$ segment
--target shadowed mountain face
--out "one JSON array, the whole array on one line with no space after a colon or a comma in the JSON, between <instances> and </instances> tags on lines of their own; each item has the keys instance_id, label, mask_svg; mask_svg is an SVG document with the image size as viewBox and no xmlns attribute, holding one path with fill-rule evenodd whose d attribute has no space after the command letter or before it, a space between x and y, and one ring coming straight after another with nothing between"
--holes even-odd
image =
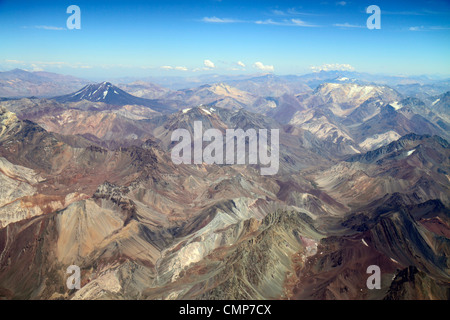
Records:
<instances>
[{"instance_id":1,"label":"shadowed mountain face","mask_svg":"<svg viewBox=\"0 0 450 320\"><path fill-rule=\"evenodd\" d=\"M156 90L157 101L132 96L107 82L87 86L71 94L48 100L38 98L0 101L0 298L9 299L444 299L450 299L450 274L448 258L450 254L450 145L442 136L448 104L444 94L432 101L404 97L391 88L337 76L323 83L324 73L309 78L264 76L185 90L172 91L134 83L135 90ZM175 129L185 129L193 136L195 121L202 121L203 131L214 128L223 133L228 129L278 129L280 133L279 171L276 175L262 176L259 165L174 164L170 156L175 143L170 138ZM70 264L81 267L81 290L70 290L66 288L67 268ZM367 286L367 266L378 265L381 271L381 290L370 290ZM317 82L319 86L314 92L302 86ZM266 109L269 100L274 108Z\"/></svg>"}]
</instances>

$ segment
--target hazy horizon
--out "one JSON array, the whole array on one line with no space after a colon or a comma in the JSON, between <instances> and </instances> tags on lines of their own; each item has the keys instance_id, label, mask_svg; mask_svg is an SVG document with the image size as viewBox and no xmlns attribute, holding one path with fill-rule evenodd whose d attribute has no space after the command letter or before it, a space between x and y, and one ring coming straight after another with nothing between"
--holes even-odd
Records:
<instances>
[{"instance_id":1,"label":"hazy horizon","mask_svg":"<svg viewBox=\"0 0 450 320\"><path fill-rule=\"evenodd\" d=\"M282 74L274 72L268 73L260 72L232 74L228 73L208 73L185 75L153 75L149 74L140 76L135 76L127 74L112 76L90 76L76 75L71 73L46 70L28 70L23 68L3 69L0 68L0 73L5 72L11 72L15 70L20 70L32 73L46 72L53 73L65 76L72 76L81 79L97 82L120 80L135 81L148 81L167 78L165 79L190 79L209 79L215 77L227 77L231 79L260 77L268 75L273 75L279 77L285 77L294 76L298 77L327 72L334 72L342 74L349 74L354 73L355 75L362 74L383 77L394 77L409 79L413 79L426 78L430 81L445 81L450 80L450 75L432 74L426 74L406 75L398 74L378 73L351 71L330 70L326 71L313 71L302 73L290 73Z\"/></svg>"},{"instance_id":2,"label":"hazy horizon","mask_svg":"<svg viewBox=\"0 0 450 320\"><path fill-rule=\"evenodd\" d=\"M145 2L91 1L7 1L0 2L2 50L0 54L0 67L3 71L18 68L34 71L42 70L91 79L118 77L142 77L193 76L212 73L236 75L270 72L280 75L291 74L300 75L322 70L334 70L364 72L376 74L415 76L420 75L438 75L446 78L450 73L450 41L450 3L446 1L398 1L394 3L385 0L375 1L323 1L316 3L301 1L233 1L221 0ZM378 5L381 11L381 29L369 30L365 24L370 15L365 11L369 5ZM71 14L66 12L69 5L77 5L80 9L81 30L68 29L66 23Z\"/></svg>"}]
</instances>

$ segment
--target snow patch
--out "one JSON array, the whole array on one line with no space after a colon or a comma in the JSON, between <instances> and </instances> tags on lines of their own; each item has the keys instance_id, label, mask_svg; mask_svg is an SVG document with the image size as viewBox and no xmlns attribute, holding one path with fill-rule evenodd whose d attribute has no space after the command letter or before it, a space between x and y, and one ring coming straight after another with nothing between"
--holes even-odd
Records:
<instances>
[{"instance_id":1,"label":"snow patch","mask_svg":"<svg viewBox=\"0 0 450 320\"><path fill-rule=\"evenodd\" d=\"M390 103L390 105L396 110L398 110L402 108L402 105L397 103L399 102L397 101Z\"/></svg>"},{"instance_id":2,"label":"snow patch","mask_svg":"<svg viewBox=\"0 0 450 320\"><path fill-rule=\"evenodd\" d=\"M365 122L369 120L374 117L380 113L380 108L377 108L374 113L364 118L363 117L363 122ZM380 102L381 104L383 103L381 102Z\"/></svg>"},{"instance_id":3,"label":"snow patch","mask_svg":"<svg viewBox=\"0 0 450 320\"><path fill-rule=\"evenodd\" d=\"M349 147L356 153L358 154L361 152L352 146Z\"/></svg>"},{"instance_id":4,"label":"snow patch","mask_svg":"<svg viewBox=\"0 0 450 320\"><path fill-rule=\"evenodd\" d=\"M407 156L409 156L414 153L415 149L408 151L406 155Z\"/></svg>"},{"instance_id":5,"label":"snow patch","mask_svg":"<svg viewBox=\"0 0 450 320\"><path fill-rule=\"evenodd\" d=\"M79 90L79 91L72 95L72 97L77 95L82 94L80 93L84 90Z\"/></svg>"},{"instance_id":6,"label":"snow patch","mask_svg":"<svg viewBox=\"0 0 450 320\"><path fill-rule=\"evenodd\" d=\"M187 111L191 110L191 108L185 108L187 109L183 109L182 112L183 114L189 112Z\"/></svg>"},{"instance_id":7,"label":"snow patch","mask_svg":"<svg viewBox=\"0 0 450 320\"><path fill-rule=\"evenodd\" d=\"M201 110L210 115L211 115L211 112L203 108L201 108Z\"/></svg>"},{"instance_id":8,"label":"snow patch","mask_svg":"<svg viewBox=\"0 0 450 320\"><path fill-rule=\"evenodd\" d=\"M436 100L432 103L432 107L433 106L438 102L440 101L440 98Z\"/></svg>"},{"instance_id":9,"label":"snow patch","mask_svg":"<svg viewBox=\"0 0 450 320\"><path fill-rule=\"evenodd\" d=\"M393 141L398 140L401 136L396 132L392 130L382 134L376 134L368 138L359 144L359 146L365 150L372 150L381 147L390 143Z\"/></svg>"},{"instance_id":10,"label":"snow patch","mask_svg":"<svg viewBox=\"0 0 450 320\"><path fill-rule=\"evenodd\" d=\"M361 239L362 243L366 246L369 247L367 243L366 243L364 239Z\"/></svg>"},{"instance_id":11,"label":"snow patch","mask_svg":"<svg viewBox=\"0 0 450 320\"><path fill-rule=\"evenodd\" d=\"M390 260L391 260L395 263L399 264L398 261L394 260L396 259L390 258Z\"/></svg>"}]
</instances>

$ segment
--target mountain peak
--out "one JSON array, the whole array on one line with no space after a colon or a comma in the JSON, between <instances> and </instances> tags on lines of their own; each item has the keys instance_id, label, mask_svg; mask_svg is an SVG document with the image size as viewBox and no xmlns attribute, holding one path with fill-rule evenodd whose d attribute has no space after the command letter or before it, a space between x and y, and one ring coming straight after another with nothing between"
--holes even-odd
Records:
<instances>
[{"instance_id":1,"label":"mountain peak","mask_svg":"<svg viewBox=\"0 0 450 320\"><path fill-rule=\"evenodd\" d=\"M114 101L114 95L118 96L123 95L129 95L117 87L111 84L110 82L104 81L104 82L93 84L89 84L84 87L76 92L65 96L56 97L55 100L62 102L73 102L77 101L86 100L94 102L103 102L111 104L115 104Z\"/></svg>"},{"instance_id":2,"label":"mountain peak","mask_svg":"<svg viewBox=\"0 0 450 320\"><path fill-rule=\"evenodd\" d=\"M163 105L157 101L134 96L126 92L109 82L105 81L100 83L86 85L81 89L73 93L67 95L55 97L53 99L59 102L76 102L84 100L95 102L102 102L111 105L119 106L130 105L139 105L148 107L159 112L166 112L171 111L172 108Z\"/></svg>"},{"instance_id":3,"label":"mountain peak","mask_svg":"<svg viewBox=\"0 0 450 320\"><path fill-rule=\"evenodd\" d=\"M89 101L102 102L108 103L113 102L114 98L111 98L111 95L116 94L114 95L119 95L120 89L114 86L109 82L104 82L96 84L90 84L86 86L77 92L72 95L76 100L80 100L84 99Z\"/></svg>"}]
</instances>

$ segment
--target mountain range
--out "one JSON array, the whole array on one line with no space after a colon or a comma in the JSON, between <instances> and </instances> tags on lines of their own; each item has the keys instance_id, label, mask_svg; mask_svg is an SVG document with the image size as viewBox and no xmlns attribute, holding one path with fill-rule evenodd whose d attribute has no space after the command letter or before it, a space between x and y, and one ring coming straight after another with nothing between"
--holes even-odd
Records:
<instances>
[{"instance_id":1,"label":"mountain range","mask_svg":"<svg viewBox=\"0 0 450 320\"><path fill-rule=\"evenodd\" d=\"M84 85L89 83L89 81L70 76L62 75L50 72L38 71L31 72L20 69L9 70L11 71L0 72L0 97L29 97L33 96L48 97L54 96L58 94L63 94L72 92Z\"/></svg>"},{"instance_id":2,"label":"mountain range","mask_svg":"<svg viewBox=\"0 0 450 320\"><path fill-rule=\"evenodd\" d=\"M35 96L17 94L13 81L0 103L0 298L5 299L342 299L380 300L423 299L449 300L450 296L450 200L449 87L445 82L422 78L386 77L350 72L322 72L301 76L252 75L233 78L225 76L196 79L164 79L178 85L154 84L143 80L118 83L71 83L75 87L68 92L62 76L59 86ZM170 156L175 144L170 137L175 129L184 129L193 136L195 121L202 121L203 130L279 129L279 169L276 175L262 176L258 165L174 164ZM41 80L42 74L13 72L0 74L0 81L27 75L29 86L42 93L49 82ZM81 290L70 290L66 288L67 268L72 264L81 268ZM381 290L370 290L366 284L369 265L378 265L381 271Z\"/></svg>"}]
</instances>

